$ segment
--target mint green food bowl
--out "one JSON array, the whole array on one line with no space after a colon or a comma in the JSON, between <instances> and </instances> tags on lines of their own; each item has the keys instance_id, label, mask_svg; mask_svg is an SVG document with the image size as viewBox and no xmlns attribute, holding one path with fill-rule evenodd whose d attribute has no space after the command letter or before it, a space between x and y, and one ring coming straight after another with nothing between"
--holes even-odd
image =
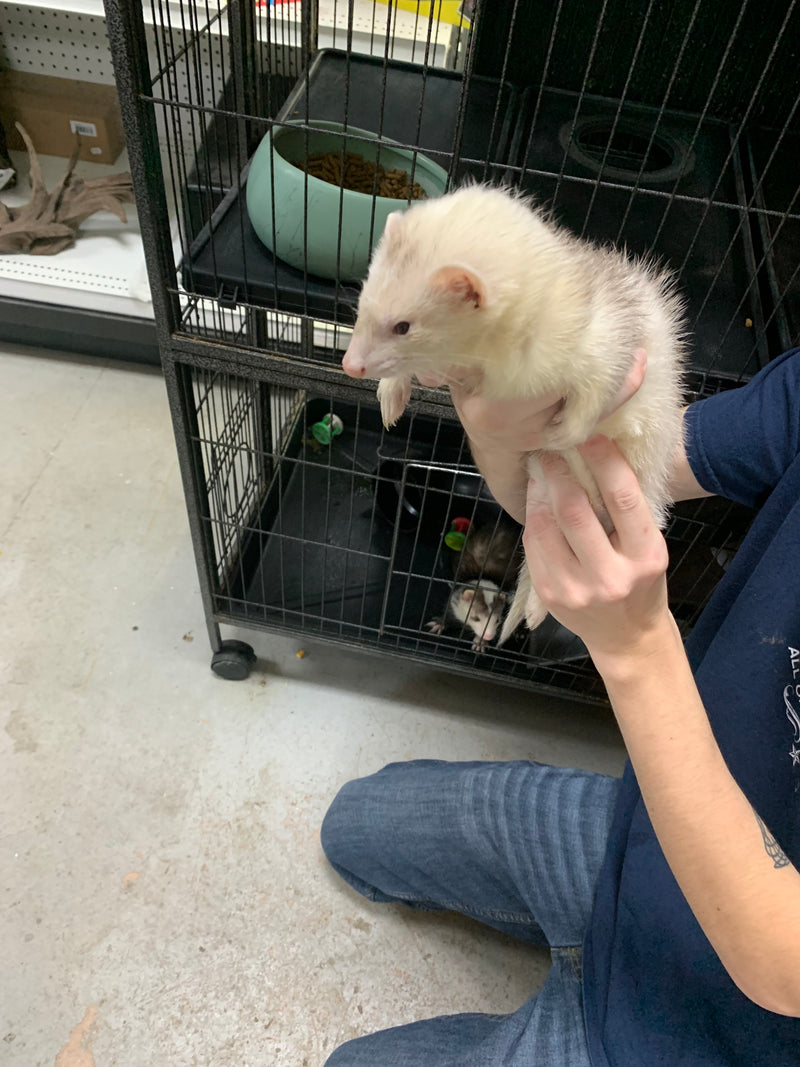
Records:
<instances>
[{"instance_id":1,"label":"mint green food bowl","mask_svg":"<svg viewBox=\"0 0 800 1067\"><path fill-rule=\"evenodd\" d=\"M252 159L247 178L246 201L249 218L258 237L276 256L295 268L323 278L358 282L365 277L372 248L380 239L389 213L407 208L407 201L346 190L305 173L298 165L308 156L344 151L358 154L389 169L399 168L409 173L430 198L442 195L446 189L447 172L421 153L413 154L372 133L349 126L346 135L342 124L314 119L310 132L298 123L273 128L263 139ZM307 218L307 249L304 245L304 214ZM341 200L341 238L339 230Z\"/></svg>"}]
</instances>

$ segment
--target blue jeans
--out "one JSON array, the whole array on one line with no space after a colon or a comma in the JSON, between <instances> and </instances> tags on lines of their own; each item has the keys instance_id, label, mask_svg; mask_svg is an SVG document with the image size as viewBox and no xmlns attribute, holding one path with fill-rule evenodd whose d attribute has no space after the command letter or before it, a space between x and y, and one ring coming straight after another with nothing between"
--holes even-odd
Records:
<instances>
[{"instance_id":1,"label":"blue jeans","mask_svg":"<svg viewBox=\"0 0 800 1067\"><path fill-rule=\"evenodd\" d=\"M526 941L549 946L553 964L542 990L515 1012L504 1016L474 1013L444 1016L393 1028L347 1042L334 1051L325 1067L574 1067L589 1065L584 1028L581 976L582 946L616 799L619 780L586 771L553 767L526 761L454 763L422 760L389 765L372 776L346 783L332 803L322 826L322 845L331 864L348 883L373 902L397 902L429 910L454 910Z\"/></svg>"}]
</instances>

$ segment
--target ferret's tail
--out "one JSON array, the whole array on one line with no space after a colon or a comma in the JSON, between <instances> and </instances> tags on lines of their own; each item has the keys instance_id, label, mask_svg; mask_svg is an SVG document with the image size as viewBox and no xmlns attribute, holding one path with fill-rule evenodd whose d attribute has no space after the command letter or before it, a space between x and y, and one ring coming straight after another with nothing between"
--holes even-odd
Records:
<instances>
[{"instance_id":1,"label":"ferret's tail","mask_svg":"<svg viewBox=\"0 0 800 1067\"><path fill-rule=\"evenodd\" d=\"M497 642L497 647L502 646L521 624L525 616L526 605L531 591L530 578L527 565L523 563L520 571L516 589L503 623L499 638Z\"/></svg>"},{"instance_id":2,"label":"ferret's tail","mask_svg":"<svg viewBox=\"0 0 800 1067\"><path fill-rule=\"evenodd\" d=\"M523 562L514 596L504 620L496 647L502 646L521 624L525 619L530 630L536 628L544 619L547 613L532 587L527 564Z\"/></svg>"}]
</instances>

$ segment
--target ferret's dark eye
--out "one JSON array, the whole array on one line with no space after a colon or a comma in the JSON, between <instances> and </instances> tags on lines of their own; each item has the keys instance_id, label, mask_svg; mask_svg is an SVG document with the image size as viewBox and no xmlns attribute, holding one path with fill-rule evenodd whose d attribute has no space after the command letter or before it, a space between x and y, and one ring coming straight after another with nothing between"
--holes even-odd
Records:
<instances>
[{"instance_id":1,"label":"ferret's dark eye","mask_svg":"<svg viewBox=\"0 0 800 1067\"><path fill-rule=\"evenodd\" d=\"M394 325L393 330L394 334L403 335L407 334L410 328L409 322L405 321L400 321Z\"/></svg>"}]
</instances>

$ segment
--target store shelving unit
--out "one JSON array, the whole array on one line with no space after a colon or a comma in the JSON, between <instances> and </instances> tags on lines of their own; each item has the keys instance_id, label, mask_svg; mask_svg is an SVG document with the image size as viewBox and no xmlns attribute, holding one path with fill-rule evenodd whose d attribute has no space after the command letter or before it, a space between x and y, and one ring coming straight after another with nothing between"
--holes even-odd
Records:
<instances>
[{"instance_id":1,"label":"store shelving unit","mask_svg":"<svg viewBox=\"0 0 800 1067\"><path fill-rule=\"evenodd\" d=\"M76 245L54 256L8 255L0 257L0 336L3 340L155 364L159 362L153 310L145 268L143 246L135 207L130 207L126 225L108 213L99 213L83 223ZM17 3L4 5L0 15L3 67L32 72L113 85L114 77L101 3L64 1L57 3ZM17 186L0 194L6 204L15 205L27 201L27 156L21 152L12 153L18 176ZM85 178L129 169L125 152L110 166L79 162L76 172ZM67 165L66 159L41 154L39 158L48 189L56 185Z\"/></svg>"}]
</instances>

